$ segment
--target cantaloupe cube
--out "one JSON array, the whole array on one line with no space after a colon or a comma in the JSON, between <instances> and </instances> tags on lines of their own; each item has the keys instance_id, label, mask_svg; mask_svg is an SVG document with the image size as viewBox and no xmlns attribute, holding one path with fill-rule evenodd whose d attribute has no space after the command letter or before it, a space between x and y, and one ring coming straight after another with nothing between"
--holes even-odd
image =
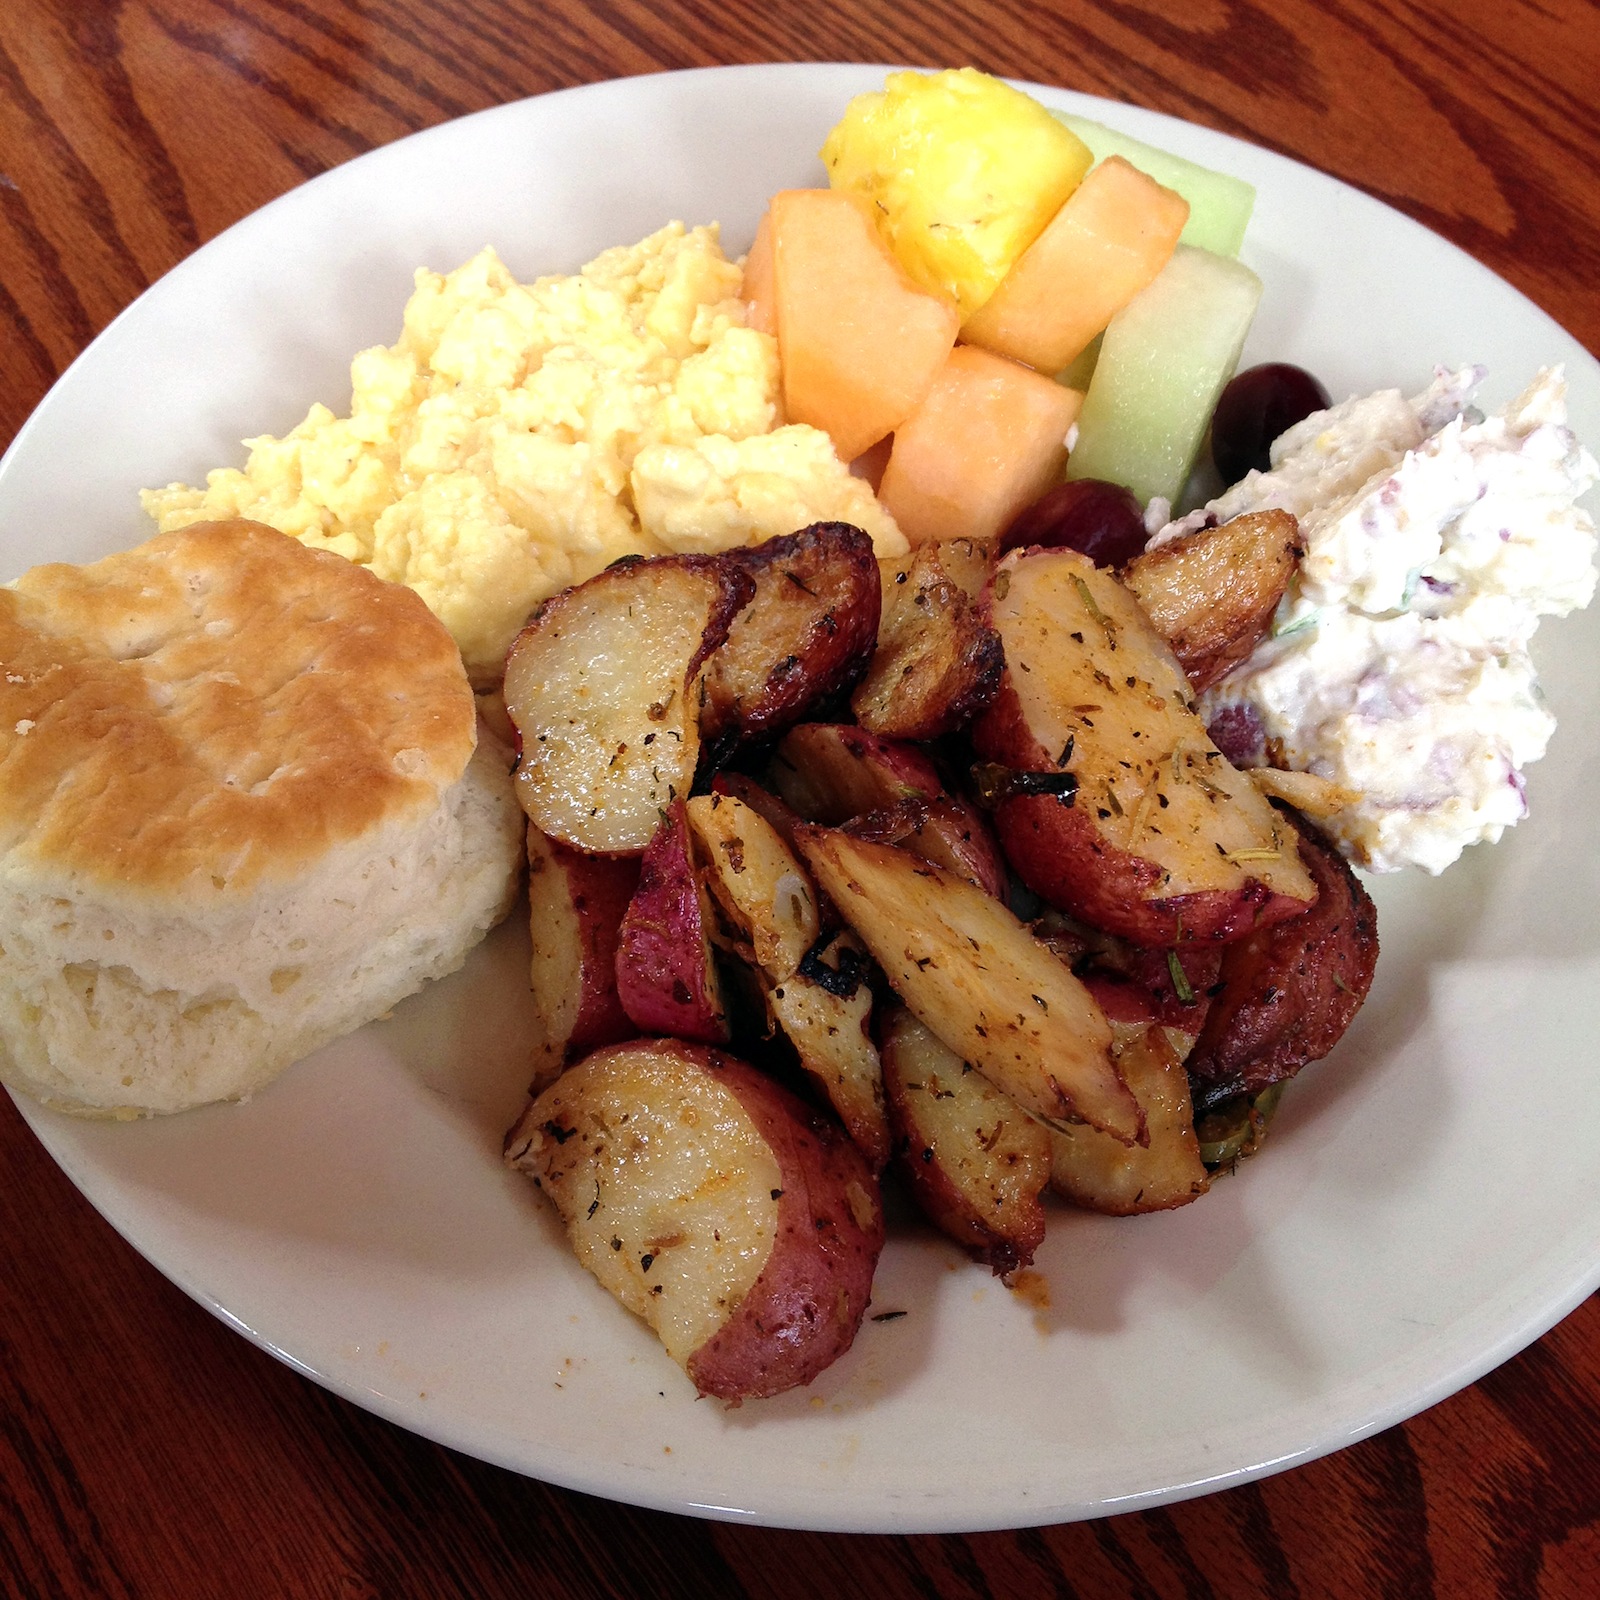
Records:
<instances>
[{"instance_id":1,"label":"cantaloupe cube","mask_svg":"<svg viewBox=\"0 0 1600 1600\"><path fill-rule=\"evenodd\" d=\"M1078 415L1084 396L1031 369L978 348L962 345L953 349L925 400L897 430L878 494L912 545L961 537L990 539L998 536L1019 512L1059 479L1066 456L1066 436Z\"/></svg>"},{"instance_id":2,"label":"cantaloupe cube","mask_svg":"<svg viewBox=\"0 0 1600 1600\"><path fill-rule=\"evenodd\" d=\"M884 91L861 94L851 101L820 152L833 187L857 193L871 203L878 226L913 279L928 291L952 297L966 317L988 298L1012 264L1075 189L1093 162L1088 148L1031 96L992 76L968 67L927 74L906 71L889 74Z\"/></svg>"},{"instance_id":3,"label":"cantaloupe cube","mask_svg":"<svg viewBox=\"0 0 1600 1600\"><path fill-rule=\"evenodd\" d=\"M898 427L926 396L955 341L959 319L954 304L920 290L906 275L878 233L866 204L853 195L833 190L788 190L775 195L770 204L774 295L785 408L789 422L816 426L829 434L841 459L849 461Z\"/></svg>"},{"instance_id":4,"label":"cantaloupe cube","mask_svg":"<svg viewBox=\"0 0 1600 1600\"><path fill-rule=\"evenodd\" d=\"M1065 368L1136 294L1152 283L1171 256L1189 216L1189 203L1118 156L1110 158L1092 170L1039 236L1019 258L989 300L962 328L964 340L1053 374Z\"/></svg>"},{"instance_id":5,"label":"cantaloupe cube","mask_svg":"<svg viewBox=\"0 0 1600 1600\"><path fill-rule=\"evenodd\" d=\"M777 333L771 215L769 211L764 213L745 261L742 295L746 303L746 326L775 337Z\"/></svg>"},{"instance_id":6,"label":"cantaloupe cube","mask_svg":"<svg viewBox=\"0 0 1600 1600\"><path fill-rule=\"evenodd\" d=\"M1192 208L1180 243L1231 257L1238 255L1253 209L1256 193L1254 186L1233 174L1214 171L1089 119L1059 110L1053 115L1085 142L1097 162L1118 154L1162 184L1183 195Z\"/></svg>"}]
</instances>

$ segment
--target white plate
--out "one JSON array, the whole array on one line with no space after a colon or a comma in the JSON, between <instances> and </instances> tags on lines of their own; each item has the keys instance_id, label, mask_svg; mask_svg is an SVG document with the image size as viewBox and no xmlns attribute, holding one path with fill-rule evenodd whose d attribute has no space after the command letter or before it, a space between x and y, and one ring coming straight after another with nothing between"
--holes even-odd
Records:
<instances>
[{"instance_id":1,"label":"white plate","mask_svg":"<svg viewBox=\"0 0 1600 1600\"><path fill-rule=\"evenodd\" d=\"M1529 782L1534 819L1439 879L1378 883L1384 952L1372 998L1342 1046L1295 1087L1264 1155L1191 1209L1129 1222L1059 1211L1040 1259L1052 1304L1039 1311L914 1227L890 1240L873 1305L908 1315L864 1327L854 1350L808 1390L734 1411L695 1401L681 1373L574 1263L531 1187L496 1159L523 1087L524 933L504 928L462 974L294 1070L252 1103L131 1126L84 1124L22 1108L60 1165L138 1251L233 1326L338 1393L419 1433L543 1479L649 1506L823 1529L954 1530L1050 1522L1149 1505L1261 1475L1346 1444L1442 1398L1535 1338L1600 1282L1600 1078L1591 1059L1600 1028L1600 861L1592 796L1599 790L1600 613L1547 626L1539 651L1563 728ZM882 83L878 67L766 66L627 79L492 110L369 154L280 199L201 250L132 306L64 376L0 464L1 577L44 558L85 559L147 535L134 490L242 459L241 438L288 429L316 397L343 405L354 351L394 337L415 265L449 268L492 241L520 276L565 269L673 218L723 221L729 246L742 249L771 190L821 181L813 153L851 94ZM1579 432L1600 442L1600 367L1533 305L1439 238L1340 183L1242 143L1154 115L1041 88L1039 95L1253 180L1261 194L1246 253L1268 287L1247 359L1288 358L1318 371L1336 395L1392 383L1421 388L1436 361L1489 363L1488 399L1505 400L1544 362L1566 361Z\"/></svg>"}]
</instances>

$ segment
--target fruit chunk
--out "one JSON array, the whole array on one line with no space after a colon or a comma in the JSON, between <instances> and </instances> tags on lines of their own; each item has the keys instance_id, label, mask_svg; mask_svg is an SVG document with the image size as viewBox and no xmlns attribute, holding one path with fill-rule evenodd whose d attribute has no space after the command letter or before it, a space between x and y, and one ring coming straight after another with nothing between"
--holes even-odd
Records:
<instances>
[{"instance_id":1,"label":"fruit chunk","mask_svg":"<svg viewBox=\"0 0 1600 1600\"><path fill-rule=\"evenodd\" d=\"M1188 202L1120 158L1113 157L1093 169L1040 235L1018 259L986 304L962 326L963 340L1054 375L1071 364L1134 296L1151 284L1171 257L1189 214Z\"/></svg>"},{"instance_id":2,"label":"fruit chunk","mask_svg":"<svg viewBox=\"0 0 1600 1600\"><path fill-rule=\"evenodd\" d=\"M1083 478L1055 485L1013 520L994 547L996 557L1018 548L1070 548L1088 556L1097 566L1116 568L1143 552L1148 536L1140 503L1125 487L1097 479Z\"/></svg>"},{"instance_id":3,"label":"fruit chunk","mask_svg":"<svg viewBox=\"0 0 1600 1600\"><path fill-rule=\"evenodd\" d=\"M735 614L753 593L754 583L736 566L714 557L682 556L646 560L629 557L542 604L512 646L507 659L503 698L521 742L516 778L519 802L541 832L590 853L624 854L642 851L656 831L662 808L690 788L699 755L699 679L705 658L723 642Z\"/></svg>"},{"instance_id":4,"label":"fruit chunk","mask_svg":"<svg viewBox=\"0 0 1600 1600\"><path fill-rule=\"evenodd\" d=\"M617 989L616 960L623 920L638 883L639 865L637 859L588 856L547 838L530 824L527 831L528 887L532 949L530 971L536 1029L533 1045L533 1083L540 1086L554 1079L567 1061L600 1046L630 1038L637 1029L620 1002Z\"/></svg>"},{"instance_id":5,"label":"fruit chunk","mask_svg":"<svg viewBox=\"0 0 1600 1600\"><path fill-rule=\"evenodd\" d=\"M1271 446L1283 433L1312 414L1329 409L1332 399L1321 381L1301 367L1288 363L1263 363L1235 375L1220 394L1211 422L1212 460L1225 487L1233 485L1253 470L1263 472L1271 470Z\"/></svg>"},{"instance_id":6,"label":"fruit chunk","mask_svg":"<svg viewBox=\"0 0 1600 1600\"><path fill-rule=\"evenodd\" d=\"M1180 243L1231 257L1238 254L1254 206L1255 188L1243 179L1209 169L1089 119L1059 110L1053 115L1087 144L1097 162L1119 155L1164 186L1177 192L1190 204L1189 216Z\"/></svg>"},{"instance_id":7,"label":"fruit chunk","mask_svg":"<svg viewBox=\"0 0 1600 1600\"><path fill-rule=\"evenodd\" d=\"M1079 980L998 901L969 883L902 850L812 826L800 831L798 841L817 882L865 944L900 997L931 1031L1031 1114L1052 1126L1085 1120L1125 1143L1143 1138L1143 1115L1110 1061L1110 1026Z\"/></svg>"},{"instance_id":8,"label":"fruit chunk","mask_svg":"<svg viewBox=\"0 0 1600 1600\"><path fill-rule=\"evenodd\" d=\"M965 344L953 349L925 398L895 431L894 444L878 490L880 498L912 545L959 538L992 539L1059 477L1067 456L1066 436L1079 414L1084 396L1029 368Z\"/></svg>"},{"instance_id":9,"label":"fruit chunk","mask_svg":"<svg viewBox=\"0 0 1600 1600\"><path fill-rule=\"evenodd\" d=\"M940 1042L910 1011L900 1006L891 1015L885 1027L883 1062L885 1087L896 1137L896 1168L920 1208L937 1227L1002 1276L1030 1263L1047 1229L1042 1197L1051 1175L1051 1131L1022 1113L1016 1104Z\"/></svg>"},{"instance_id":10,"label":"fruit chunk","mask_svg":"<svg viewBox=\"0 0 1600 1600\"><path fill-rule=\"evenodd\" d=\"M884 243L860 199L832 190L788 190L775 195L770 204L775 309L786 415L790 422L812 425L829 433L839 457L848 462L898 427L927 393L955 340L959 317L951 304L913 285Z\"/></svg>"},{"instance_id":11,"label":"fruit chunk","mask_svg":"<svg viewBox=\"0 0 1600 1600\"><path fill-rule=\"evenodd\" d=\"M1261 295L1261 280L1242 264L1202 250L1180 247L1154 282L1118 313L1107 329L1079 419L1079 436L1067 465L1067 478L1101 478L1125 485L1145 502L1158 496L1174 502L1182 496L1217 399L1235 367Z\"/></svg>"},{"instance_id":12,"label":"fruit chunk","mask_svg":"<svg viewBox=\"0 0 1600 1600\"><path fill-rule=\"evenodd\" d=\"M883 91L856 96L820 151L834 189L856 193L872 205L880 230L914 280L930 291L955 301L964 319L985 302L1015 260L1079 184L1093 160L1088 147L1028 95L972 67L930 74L890 73Z\"/></svg>"},{"instance_id":13,"label":"fruit chunk","mask_svg":"<svg viewBox=\"0 0 1600 1600\"><path fill-rule=\"evenodd\" d=\"M745 321L748 327L775 337L777 332L771 214L764 212L745 262L742 295L746 303Z\"/></svg>"},{"instance_id":14,"label":"fruit chunk","mask_svg":"<svg viewBox=\"0 0 1600 1600\"><path fill-rule=\"evenodd\" d=\"M506 1160L531 1177L560 1213L577 1258L621 1303L648 1323L700 1391L734 1404L806 1384L850 1347L866 1308L884 1231L876 1183L850 1141L767 1077L731 1056L671 1040L629 1043L591 1055L530 1103L505 1140Z\"/></svg>"},{"instance_id":15,"label":"fruit chunk","mask_svg":"<svg viewBox=\"0 0 1600 1600\"><path fill-rule=\"evenodd\" d=\"M1172 653L1118 579L1073 550L1014 552L1000 562L991 586L989 619L1001 635L1008 664L998 696L971 730L979 754L1016 771L1076 784L1076 792L1016 793L1000 799L993 818L1005 854L1018 875L1048 903L1145 947L1172 945L1186 939L1230 940L1305 910L1317 892L1294 847L1292 830L1243 774L1224 761L1190 706L1190 690Z\"/></svg>"}]
</instances>

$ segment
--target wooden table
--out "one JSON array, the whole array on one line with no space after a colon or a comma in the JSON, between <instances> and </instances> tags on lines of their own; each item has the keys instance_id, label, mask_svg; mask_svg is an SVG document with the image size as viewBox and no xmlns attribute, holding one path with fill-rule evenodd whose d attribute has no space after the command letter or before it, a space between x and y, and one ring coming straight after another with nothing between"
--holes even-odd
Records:
<instances>
[{"instance_id":1,"label":"wooden table","mask_svg":"<svg viewBox=\"0 0 1600 1600\"><path fill-rule=\"evenodd\" d=\"M0 1104L0 1343L0 1592L30 1596L509 1595L1250 1596L1574 1596L1600 1594L1600 1303L1592 1298L1545 1338L1469 1389L1406 1424L1289 1474L1199 1500L1089 1524L966 1537L843 1537L719 1525L621 1507L524 1480L407 1435L306 1382L209 1317L127 1248L66 1182L6 1102ZM1332 172L1415 216L1481 258L1600 352L1599 20L1589 0L1457 0L1451 5L1312 0L1251 4L1070 0L1049 9L965 0L924 8L698 0L557 0L6 0L0 26L0 441L8 441L63 368L113 315L205 239L300 181L395 137L484 106L609 76L774 58L968 64L1148 105L1255 140Z\"/></svg>"}]
</instances>

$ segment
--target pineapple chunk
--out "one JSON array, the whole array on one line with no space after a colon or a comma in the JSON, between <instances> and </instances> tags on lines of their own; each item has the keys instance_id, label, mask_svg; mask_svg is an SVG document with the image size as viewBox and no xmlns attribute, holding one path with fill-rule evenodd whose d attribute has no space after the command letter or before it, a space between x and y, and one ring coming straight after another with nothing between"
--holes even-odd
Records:
<instances>
[{"instance_id":1,"label":"pineapple chunk","mask_svg":"<svg viewBox=\"0 0 1600 1600\"><path fill-rule=\"evenodd\" d=\"M1083 178L1093 161L1088 147L1030 96L973 68L930 73L890 73L883 91L856 96L820 151L833 187L855 193L871 202L880 232L914 282L955 302L963 320L977 311Z\"/></svg>"}]
</instances>

